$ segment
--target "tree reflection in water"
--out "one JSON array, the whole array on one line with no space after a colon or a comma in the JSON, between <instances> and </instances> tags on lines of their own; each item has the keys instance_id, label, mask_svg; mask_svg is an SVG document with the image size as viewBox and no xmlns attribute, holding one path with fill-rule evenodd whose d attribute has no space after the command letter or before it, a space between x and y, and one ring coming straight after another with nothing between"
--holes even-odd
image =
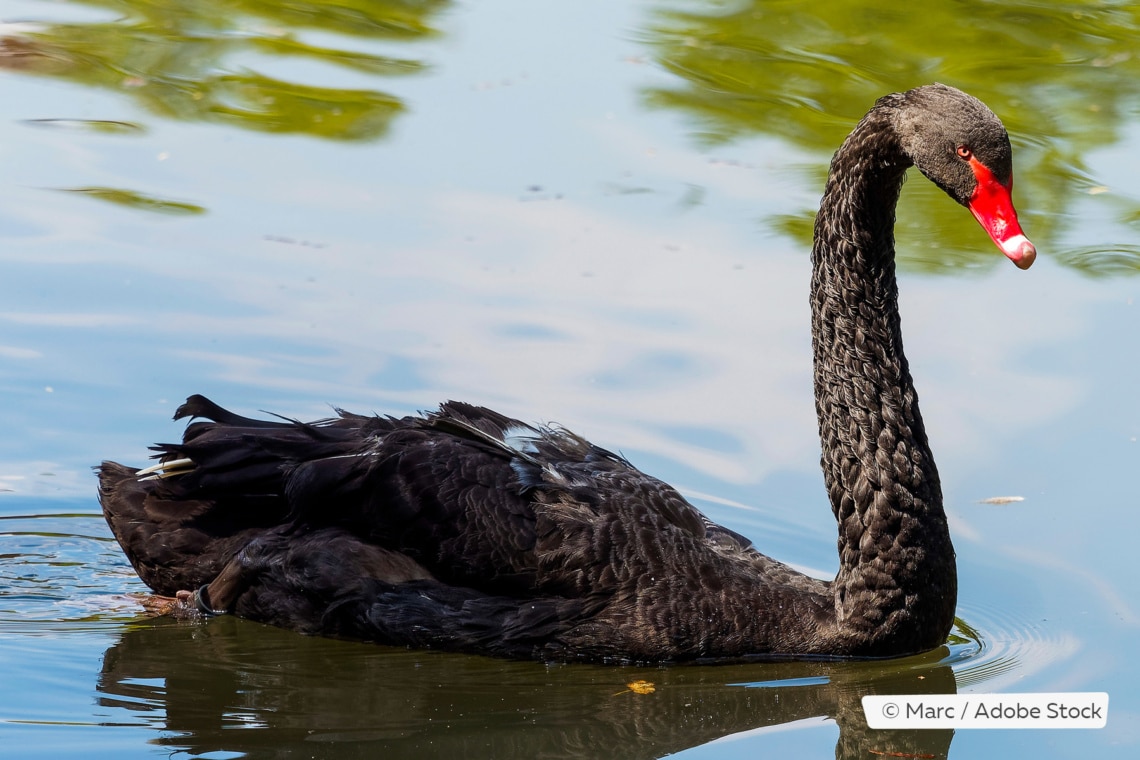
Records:
<instances>
[{"instance_id":1,"label":"tree reflection in water","mask_svg":"<svg viewBox=\"0 0 1140 760\"><path fill-rule=\"evenodd\" d=\"M688 115L696 142L715 147L757 134L771 135L820 157L804 166L810 187L823 187L829 157L871 102L881 95L937 80L961 88L983 101L1004 121L1014 145L1017 204L1028 232L1046 256L1091 276L1108 277L1140 272L1140 246L1121 242L1140 218L1140 200L1114 187L1110 193L1089 170L1089 156L1126 138L1140 98L1140 57L1134 54L1140 6L1003 3L937 3L924 6L920 13L848 0L819 0L810 4L775 0L743 0L731 4L712 2L662 3L640 36L660 67L676 76L645 88L641 96L648 106ZM896 254L902 268L940 274L996 267L1001 263L981 242L979 231L956 222L959 210L931 185L915 182L901 196L897 232L902 244ZM814 208L769 221L810 247ZM1074 245L1063 240L1087 214L1114 219L1119 227L1091 242L1085 226Z\"/></svg>"},{"instance_id":2,"label":"tree reflection in water","mask_svg":"<svg viewBox=\"0 0 1140 760\"><path fill-rule=\"evenodd\" d=\"M430 19L449 4L448 0L299 0L287 4L247 1L238 3L203 0L197 2L88 0L86 6L112 8L118 16L107 21L76 23L37 23L22 25L12 36L0 37L0 67L62 78L86 85L120 91L161 116L187 121L215 122L263 132L299 134L338 140L370 140L383 136L405 107L399 98L382 90L311 85L268 75L252 68L269 65L272 58L328 64L374 76L395 76L422 72L427 64L414 58L383 55L368 51L311 44L304 39L313 32L374 41L410 42L435 35Z\"/></svg>"}]
</instances>

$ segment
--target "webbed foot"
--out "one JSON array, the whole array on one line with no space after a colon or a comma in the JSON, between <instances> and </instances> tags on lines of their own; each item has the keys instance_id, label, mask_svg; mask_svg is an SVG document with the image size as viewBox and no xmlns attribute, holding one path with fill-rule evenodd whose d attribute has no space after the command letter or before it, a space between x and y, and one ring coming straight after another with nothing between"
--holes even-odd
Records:
<instances>
[{"instance_id":1,"label":"webbed foot","mask_svg":"<svg viewBox=\"0 0 1140 760\"><path fill-rule=\"evenodd\" d=\"M199 609L194 598L194 592L182 590L177 592L174 597L159 595L153 595L145 597L141 601L147 615L155 617L164 616L169 616L179 619L197 619L202 617L203 613Z\"/></svg>"}]
</instances>

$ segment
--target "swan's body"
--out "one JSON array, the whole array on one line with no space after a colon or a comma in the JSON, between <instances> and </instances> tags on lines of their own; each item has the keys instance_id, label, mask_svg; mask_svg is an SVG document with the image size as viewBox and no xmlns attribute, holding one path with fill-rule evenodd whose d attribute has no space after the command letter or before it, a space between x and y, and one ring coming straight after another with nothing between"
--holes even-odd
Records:
<instances>
[{"instance_id":1,"label":"swan's body","mask_svg":"<svg viewBox=\"0 0 1140 760\"><path fill-rule=\"evenodd\" d=\"M100 498L113 532L142 579L160 595L179 595L183 602L307 632L412 646L557 660L664 661L755 656L893 656L930 649L946 641L956 604L955 562L939 486L901 342L893 252L894 209L905 171L914 164L975 215L1010 259L1026 269L1036 252L1020 231L1009 197L1012 175L1008 137L997 118L977 100L947 86L933 85L880 99L836 153L816 225L812 290L816 390L825 480L839 527L840 568L834 582L811 578L757 552L745 538L708 520L672 488L567 431L532 427L479 407L451 402L425 416L398 419L349 415L308 424L240 418L199 397L191 397L175 417L207 417L189 426L182 443L160 446L162 464L140 472L109 462L100 467Z\"/></svg>"}]
</instances>

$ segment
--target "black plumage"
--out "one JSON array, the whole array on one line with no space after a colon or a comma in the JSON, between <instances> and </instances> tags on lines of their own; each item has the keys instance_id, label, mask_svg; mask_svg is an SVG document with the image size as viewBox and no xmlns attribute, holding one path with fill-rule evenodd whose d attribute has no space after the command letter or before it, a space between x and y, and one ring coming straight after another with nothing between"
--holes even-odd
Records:
<instances>
[{"instance_id":1,"label":"black plumage","mask_svg":"<svg viewBox=\"0 0 1140 760\"><path fill-rule=\"evenodd\" d=\"M902 346L893 255L894 208L906 169L914 163L959 202L969 206L1009 257L1024 269L1035 253L1018 226L1008 197L1012 174L1008 137L997 118L978 101L949 87L933 85L880 99L836 154L817 221L813 259L812 304L816 395L826 484L839 527L840 570L834 581L815 580L757 552L747 539L710 521L670 486L635 469L627 460L562 429L527 425L480 407L450 401L433 413L399 419L346 413L313 423L246 419L194 395L175 414L193 419L181 443L158 445L160 465L140 472L108 461L99 467L100 497L108 523L142 580L160 595L180 595L180 606L230 613L308 633L521 658L608 661L655 661L762 656L887 656L917 652L940 645L949 631L956 602L955 562L935 470ZM999 235L987 225L986 214L1004 215ZM977 201L982 184L1000 200Z\"/></svg>"}]
</instances>

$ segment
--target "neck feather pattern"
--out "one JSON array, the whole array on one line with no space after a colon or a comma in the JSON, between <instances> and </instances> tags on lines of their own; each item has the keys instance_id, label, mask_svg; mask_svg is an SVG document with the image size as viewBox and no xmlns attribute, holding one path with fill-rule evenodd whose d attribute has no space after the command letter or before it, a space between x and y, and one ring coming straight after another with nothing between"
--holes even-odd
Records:
<instances>
[{"instance_id":1,"label":"neck feather pattern","mask_svg":"<svg viewBox=\"0 0 1140 760\"><path fill-rule=\"evenodd\" d=\"M887 109L876 108L866 116L835 155L817 221L813 251L812 316L816 404L823 453L821 461L829 496L839 527L840 569L834 585L838 629L853 636L886 637L896 642L920 631L949 631L956 602L956 573L937 471L928 443L902 342L895 272L893 231L896 203L910 160L899 147ZM940 641L915 643L917 648L940 645Z\"/></svg>"}]
</instances>

